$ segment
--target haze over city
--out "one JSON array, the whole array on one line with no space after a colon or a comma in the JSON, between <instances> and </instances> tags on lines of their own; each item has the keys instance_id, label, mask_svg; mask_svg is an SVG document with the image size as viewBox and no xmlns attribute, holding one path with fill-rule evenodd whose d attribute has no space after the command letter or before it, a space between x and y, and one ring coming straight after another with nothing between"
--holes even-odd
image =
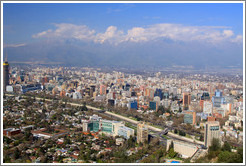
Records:
<instances>
[{"instance_id":1,"label":"haze over city","mask_svg":"<svg viewBox=\"0 0 246 166\"><path fill-rule=\"evenodd\" d=\"M242 4L235 4L228 3L224 4L208 3L203 4L183 3L178 4L160 3L156 4L152 3L100 4L83 4L85 3L73 4L60 3L52 4L30 4L3 4L3 9L4 19L3 23L4 29L4 54L8 52L10 62L33 62L49 64L56 64L82 66L101 67L107 66L124 67L158 67L162 68L169 67L177 67L182 66L188 69L208 69L212 67L233 69L238 68L242 69L243 63L243 37L243 15Z\"/></svg>"},{"instance_id":2,"label":"haze over city","mask_svg":"<svg viewBox=\"0 0 246 166\"><path fill-rule=\"evenodd\" d=\"M3 6L3 58L1 63L2 73L2 98L1 113L2 121L1 164L12 163L43 163L71 163L75 165L82 163L147 163L158 163L162 165L169 163L187 163L191 164L204 163L245 163L244 153L245 107L243 59L244 32L245 28L243 24L244 3L57 3L19 3L1 2Z\"/></svg>"}]
</instances>

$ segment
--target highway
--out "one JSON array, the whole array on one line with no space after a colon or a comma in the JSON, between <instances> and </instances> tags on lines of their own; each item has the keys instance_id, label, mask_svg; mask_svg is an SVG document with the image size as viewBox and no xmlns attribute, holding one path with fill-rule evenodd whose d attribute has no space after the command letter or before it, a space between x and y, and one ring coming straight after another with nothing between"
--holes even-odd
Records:
<instances>
[{"instance_id":1,"label":"highway","mask_svg":"<svg viewBox=\"0 0 246 166\"><path fill-rule=\"evenodd\" d=\"M167 136L173 139L177 139L178 140L187 142L198 145L204 145L204 142L199 141L195 140L185 137L180 136L170 132L169 133L168 131ZM121 115L116 114L108 111L103 112L108 115L110 115L118 118L129 122L134 124L138 124L140 121L133 120L129 118L125 117ZM149 130L156 131L154 132L159 132L163 131L163 130L146 124ZM87 108L98 111L102 111L101 109L87 105L86 106ZM80 104L69 102L66 103L69 104L73 106L83 106L83 104ZM43 100L43 98L36 97L37 100ZM5 95L8 96L13 96L15 95L7 94ZM44 99L47 101L53 101L50 99ZM65 104L65 102L62 103Z\"/></svg>"}]
</instances>

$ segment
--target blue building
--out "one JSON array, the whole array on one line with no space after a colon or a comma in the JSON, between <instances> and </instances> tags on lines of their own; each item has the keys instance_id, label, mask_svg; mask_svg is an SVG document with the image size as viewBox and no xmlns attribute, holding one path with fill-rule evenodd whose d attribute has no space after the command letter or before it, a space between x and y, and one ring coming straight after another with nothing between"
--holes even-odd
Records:
<instances>
[{"instance_id":1,"label":"blue building","mask_svg":"<svg viewBox=\"0 0 246 166\"><path fill-rule=\"evenodd\" d=\"M124 87L123 89L126 91L129 91L130 89L130 84L127 83Z\"/></svg>"},{"instance_id":2,"label":"blue building","mask_svg":"<svg viewBox=\"0 0 246 166\"><path fill-rule=\"evenodd\" d=\"M168 92L164 92L163 95L164 100L165 99L169 99L169 93Z\"/></svg>"},{"instance_id":3,"label":"blue building","mask_svg":"<svg viewBox=\"0 0 246 166\"><path fill-rule=\"evenodd\" d=\"M137 101L134 101L130 103L130 108L132 109L136 109L137 110L138 109L138 105Z\"/></svg>"},{"instance_id":4,"label":"blue building","mask_svg":"<svg viewBox=\"0 0 246 166\"><path fill-rule=\"evenodd\" d=\"M163 93L161 89L156 89L156 92L155 90L154 96L159 96L161 101L163 97Z\"/></svg>"},{"instance_id":5,"label":"blue building","mask_svg":"<svg viewBox=\"0 0 246 166\"><path fill-rule=\"evenodd\" d=\"M222 105L220 104L225 104L226 102L225 103L225 98L223 96L222 92L221 92L218 90L216 90L215 94L212 98L213 106L215 107L219 107Z\"/></svg>"},{"instance_id":6,"label":"blue building","mask_svg":"<svg viewBox=\"0 0 246 166\"><path fill-rule=\"evenodd\" d=\"M89 123L88 126L90 132L98 132L99 130L99 121L93 121Z\"/></svg>"},{"instance_id":7,"label":"blue building","mask_svg":"<svg viewBox=\"0 0 246 166\"><path fill-rule=\"evenodd\" d=\"M152 110L156 110L157 106L156 108L156 102L152 101L150 101L149 104L150 109Z\"/></svg>"},{"instance_id":8,"label":"blue building","mask_svg":"<svg viewBox=\"0 0 246 166\"><path fill-rule=\"evenodd\" d=\"M41 90L42 90L42 88L41 84L29 84L25 85L21 85L21 92L24 93L29 92L27 91Z\"/></svg>"},{"instance_id":9,"label":"blue building","mask_svg":"<svg viewBox=\"0 0 246 166\"><path fill-rule=\"evenodd\" d=\"M223 93L218 90L215 91L215 96L218 97L222 97Z\"/></svg>"}]
</instances>

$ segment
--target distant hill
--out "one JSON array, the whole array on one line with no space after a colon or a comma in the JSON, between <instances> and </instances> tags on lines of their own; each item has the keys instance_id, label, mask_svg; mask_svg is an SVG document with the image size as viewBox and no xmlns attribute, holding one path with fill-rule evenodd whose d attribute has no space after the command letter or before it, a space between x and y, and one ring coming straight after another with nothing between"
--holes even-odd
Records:
<instances>
[{"instance_id":1,"label":"distant hill","mask_svg":"<svg viewBox=\"0 0 246 166\"><path fill-rule=\"evenodd\" d=\"M155 66L162 67L183 66L187 66L198 69L212 66L229 68L227 67L230 66L238 67L242 68L243 64L242 46L236 45L224 48L198 43L179 43L174 45L170 40L163 40L141 43L122 43L119 45L89 43L73 40L65 40L63 41L42 41L25 45L20 47L8 47L8 57L9 61L22 62L30 62L59 63L67 65L82 66L113 66L132 67Z\"/></svg>"}]
</instances>

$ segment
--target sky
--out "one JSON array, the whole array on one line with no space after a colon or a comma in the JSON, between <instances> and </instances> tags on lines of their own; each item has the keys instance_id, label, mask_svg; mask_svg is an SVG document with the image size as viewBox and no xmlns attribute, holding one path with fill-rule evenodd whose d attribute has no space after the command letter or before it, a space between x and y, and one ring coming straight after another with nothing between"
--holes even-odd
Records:
<instances>
[{"instance_id":1,"label":"sky","mask_svg":"<svg viewBox=\"0 0 246 166\"><path fill-rule=\"evenodd\" d=\"M46 30L55 28L54 24L60 24L62 23L78 25L85 25L89 28L94 30L99 33L103 33L108 27L113 26L125 32L134 27L144 27L156 24L164 23L179 24L186 26L222 26L229 30L232 30L235 35L242 35L243 31L243 27L242 23L243 17L242 10L243 4L171 4L134 4L130 3L126 4L82 4L4 4L3 9L4 23L4 42L7 44L16 44L32 42L34 40L33 35L37 34Z\"/></svg>"},{"instance_id":2,"label":"sky","mask_svg":"<svg viewBox=\"0 0 246 166\"><path fill-rule=\"evenodd\" d=\"M160 3L93 3L75 3L53 3L32 3L3 3L3 39L4 47L22 47L29 44L50 41L58 41L72 39L83 42L95 44L95 48L99 44L108 44L112 47L127 43L128 44L144 43L168 40L172 41L173 45L183 43L192 43L190 42L205 44L214 47L220 46L220 48L237 45L242 45L243 33L243 4L235 3Z\"/></svg>"}]
</instances>

